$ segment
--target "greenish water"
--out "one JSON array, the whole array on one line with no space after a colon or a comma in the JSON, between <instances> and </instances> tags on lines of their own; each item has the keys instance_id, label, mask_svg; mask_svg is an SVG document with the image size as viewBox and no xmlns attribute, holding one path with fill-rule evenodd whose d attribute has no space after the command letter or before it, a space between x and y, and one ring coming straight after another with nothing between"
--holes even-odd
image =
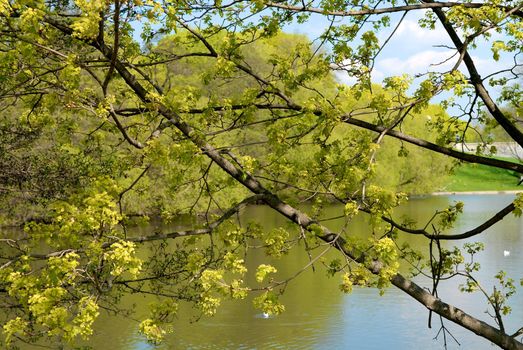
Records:
<instances>
[{"instance_id":1,"label":"greenish water","mask_svg":"<svg viewBox=\"0 0 523 350\"><path fill-rule=\"evenodd\" d=\"M319 269L315 273L309 270L302 274L288 286L282 299L287 311L278 317L264 318L251 306L251 300L225 302L215 317L202 319L193 323L195 313L189 306L182 306L173 332L158 349L421 349L443 349L443 335L434 341L440 325L437 317L433 321L433 329L427 327L428 312L423 307L399 290L391 288L381 297L376 289L364 288L355 289L353 293L346 295L338 291L339 277L329 278ZM487 281L502 268L517 281L523 277L523 221L511 215L472 241L483 241L487 249L477 257L483 267L479 278ZM464 201L466 214L461 217L453 232L462 232L473 227L510 202L513 196L498 195L478 196L444 196L413 199L396 213L398 217L403 214L412 216L421 221L428 219L436 209L442 209L455 200ZM154 349L137 333L138 323L131 319L103 314L96 324L96 333L89 343L95 349L133 350ZM441 298L492 324L492 320L485 314L486 304L479 294L462 294L457 289L458 281L441 284L439 291ZM449 349L493 349L489 342L447 321L445 324L462 346L447 338ZM272 262L278 269L278 279L291 276L308 262L307 255L298 249L294 253ZM285 223L283 218L264 207L252 207L242 214L242 220L255 217L268 228ZM523 289L510 300L514 311L505 321L506 330L513 332L523 325ZM349 225L349 232L363 236L370 233L364 217L360 217ZM137 318L144 314L149 300L140 296L128 296L124 303L137 305ZM407 240L415 247L426 252L425 241L419 237L405 236ZM251 254L247 262L251 272L261 259L261 252ZM340 215L341 208L332 206L326 216ZM333 229L340 229L342 222L328 221L327 225ZM419 283L429 286L429 282L418 279ZM504 256L504 250L510 251L510 256Z\"/></svg>"}]
</instances>

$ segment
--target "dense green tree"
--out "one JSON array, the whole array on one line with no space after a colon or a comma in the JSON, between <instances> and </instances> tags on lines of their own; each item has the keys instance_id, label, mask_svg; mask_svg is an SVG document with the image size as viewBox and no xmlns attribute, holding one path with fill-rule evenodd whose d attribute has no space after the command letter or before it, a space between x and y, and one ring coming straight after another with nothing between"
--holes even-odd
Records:
<instances>
[{"instance_id":1,"label":"dense green tree","mask_svg":"<svg viewBox=\"0 0 523 350\"><path fill-rule=\"evenodd\" d=\"M0 0L0 101L3 115L0 127L0 163L6 170L0 176L3 201L11 206L4 221L27 220L23 232L5 233L0 241L0 286L4 343L9 348L20 340L36 342L45 337L61 343L89 337L100 309L114 306L125 293L155 294L159 299L139 328L152 342L161 341L181 302L193 302L205 316L214 314L223 298L240 299L255 291L254 305L272 315L285 310L278 300L280 282L269 278L276 268L261 263L254 272L258 287L246 285L244 260L252 246L262 246L268 257L277 257L292 249L306 249L313 262L326 247L339 250L340 258L328 263L330 273L340 275L341 289L349 293L356 284L384 289L393 284L435 313L470 330L504 348L522 349L518 331L505 329L502 317L509 312L508 298L514 293L516 282L502 274L496 276L498 287L484 299L497 326L489 325L437 298L437 281L459 274L468 278L463 290L469 293L481 287L473 276L479 266L463 258L480 250L482 245L468 244L463 249L445 250L438 243L443 240L459 240L477 235L512 212L521 215L521 196L478 228L461 234L449 231L463 207L461 202L437 212L429 223L397 222L392 210L408 198L405 193L425 190L453 159L523 172L523 165L455 151L453 145L484 120L483 109L520 145L523 137L516 120L499 108L499 104L519 104L520 85L506 83L521 77L516 68L504 67L488 80L482 79L468 50L479 45L490 47L496 60L504 53L516 57L523 47L522 4L511 1L382 3L374 1L337 2L203 1L164 2L152 0L106 1ZM374 63L389 40L378 39L378 33L394 33L405 17L392 15L420 11L419 25L430 30L441 24L452 42L458 62L446 72L385 77L380 85L371 81ZM407 246L397 246L396 237L413 234L422 235L437 247L424 272L435 281L429 292L398 272L401 260L417 264L421 258ZM319 222L324 202L342 202L347 225L360 211L371 218L373 238L361 241L349 232L334 232ZM166 221L188 214L201 216L184 230L139 236L128 235L127 226L146 214L158 214ZM256 221L242 226L234 217L245 204L267 205L284 216L295 226L264 232ZM321 15L331 22L312 43L303 37L280 33L285 26L312 24ZM495 102L488 90L500 85L508 87ZM350 85L339 83L333 78L343 72L354 82ZM308 214L298 208L298 203L307 200L315 204ZM448 116L445 108L461 106L462 115ZM431 104L436 96L444 98L440 108ZM140 252L150 248L154 253L144 258ZM503 39L491 40L494 32Z\"/></svg>"}]
</instances>

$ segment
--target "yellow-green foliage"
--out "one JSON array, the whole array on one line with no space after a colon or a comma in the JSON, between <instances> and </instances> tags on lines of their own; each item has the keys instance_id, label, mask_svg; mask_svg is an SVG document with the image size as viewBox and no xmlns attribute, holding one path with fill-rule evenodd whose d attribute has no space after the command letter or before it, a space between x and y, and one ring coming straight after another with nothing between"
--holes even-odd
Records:
<instances>
[{"instance_id":1,"label":"yellow-green foliage","mask_svg":"<svg viewBox=\"0 0 523 350\"><path fill-rule=\"evenodd\" d=\"M306 22L311 14L277 10L279 2L266 10L266 1L209 2L203 5L195 2L60 0L0 0L0 111L0 222L23 223L24 230L0 240L0 314L6 345L17 347L17 339L33 341L48 337L59 345L75 347L78 338L90 337L100 309L117 307L126 293L155 294L158 298L137 328L150 341L157 344L170 332L180 300L191 302L202 315L213 316L226 299L244 299L253 289L245 281L255 280L254 306L272 316L285 311L278 297L291 278L274 279L277 269L269 263L292 249L305 249L314 267L316 250L327 243L347 254L326 264L329 274L341 273L341 290L348 293L356 286L387 287L399 268L400 253L394 240L396 232L386 220L409 194L430 192L439 187L451 165L450 161L378 133L354 126L357 118L376 127L397 130L447 148L468 137L466 121L448 116L443 109L455 102L446 98L439 107L430 103L435 94L446 93L476 102L473 94L481 90L461 68L414 78L407 75L385 77L380 85L370 82L374 61L381 52L380 30L391 25L388 15L375 20L360 16L348 16L342 21L333 21L327 31L313 42L303 35L281 33L286 24ZM521 25L513 16L512 5L496 1L469 7L444 4L449 25L457 26L471 39L470 48L496 31L507 36L489 44L494 59L521 51ZM332 232L318 224L326 204L335 201L345 204L343 216L347 225L362 211L370 214L372 239L359 239L351 231ZM300 227L279 227L264 231L262 220L246 225L238 214L245 203L263 203L277 210ZM518 120L521 87L496 76L489 83L503 87L499 98L512 111L506 122ZM462 265L466 274L477 271L478 265L466 262L461 250L440 250L441 274L452 274ZM500 272L495 277L500 288L486 298L504 315L511 310L505 302L513 292L514 282ZM458 202L437 214L432 227L437 233L452 227L463 208ZM135 217L171 220L174 225L143 234L128 225ZM325 12L348 10L346 1L328 0L313 3ZM264 251L266 260L247 270L252 249ZM351 87L338 82L335 75L343 70L355 81ZM370 12L378 3L354 1L350 6ZM430 10L419 23L434 29L435 18ZM463 290L470 291L480 288L469 275ZM521 199L516 198L514 214L521 215ZM292 208L312 206L307 216ZM472 257L480 246L464 247ZM497 124L488 121L479 113L477 122Z\"/></svg>"},{"instance_id":2,"label":"yellow-green foliage","mask_svg":"<svg viewBox=\"0 0 523 350\"><path fill-rule=\"evenodd\" d=\"M283 312L285 308L279 301L278 297L273 291L267 291L259 296L253 299L253 305L265 313L269 315L277 315Z\"/></svg>"}]
</instances>

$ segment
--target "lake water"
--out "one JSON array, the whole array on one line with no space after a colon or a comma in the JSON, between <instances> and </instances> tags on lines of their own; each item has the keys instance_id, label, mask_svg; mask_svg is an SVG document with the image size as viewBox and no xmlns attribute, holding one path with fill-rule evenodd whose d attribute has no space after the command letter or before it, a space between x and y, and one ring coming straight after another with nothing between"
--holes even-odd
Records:
<instances>
[{"instance_id":1,"label":"lake water","mask_svg":"<svg viewBox=\"0 0 523 350\"><path fill-rule=\"evenodd\" d=\"M434 340L440 325L437 317L433 317L433 329L427 327L428 313L426 309L404 293L392 287L381 297L376 289L366 288L357 288L350 294L343 294L339 289L340 277L329 278L319 268L316 272L308 271L302 274L288 286L285 294L281 299L286 308L284 313L276 317L264 318L251 305L251 300L225 302L214 317L193 322L195 313L189 306L181 307L173 332L158 349L421 349L443 349L443 335ZM482 266L479 278L487 281L502 268L518 282L523 276L523 219L515 218L512 214L492 228L471 240L485 242L486 249L477 257ZM465 213L460 219L453 232L462 232L473 227L509 203L514 196L504 195L461 196L457 195L413 199L396 213L408 214L420 220L425 220L433 214L434 210L443 208L458 199L465 203ZM95 349L130 350L155 349L137 333L138 323L127 318L102 315L96 325L96 335L87 343ZM485 314L486 304L480 294L463 294L457 291L458 281L440 284L439 294L442 299L492 324L493 320ZM489 342L447 321L446 325L460 344L447 337L448 349L487 349L494 348ZM307 256L301 251L272 262L278 269L278 277L283 278L291 275L307 263ZM505 319L506 330L511 333L523 325L523 291L521 287L519 293L511 298L512 314ZM284 220L269 209L262 207L251 207L243 214L243 218L255 217L262 218L267 227L283 224ZM137 318L144 315L148 301L140 296L129 296L124 302L137 304ZM369 231L363 217L357 220L349 227L351 232L364 235ZM411 244L427 253L425 241L419 237L405 236ZM250 255L248 265L252 271L262 256ZM340 214L340 207L331 207L328 215ZM335 229L341 224L332 220L327 226ZM465 242L456 242L446 246L461 245ZM504 256L504 250L511 251L509 256ZM427 281L416 280L429 287Z\"/></svg>"}]
</instances>

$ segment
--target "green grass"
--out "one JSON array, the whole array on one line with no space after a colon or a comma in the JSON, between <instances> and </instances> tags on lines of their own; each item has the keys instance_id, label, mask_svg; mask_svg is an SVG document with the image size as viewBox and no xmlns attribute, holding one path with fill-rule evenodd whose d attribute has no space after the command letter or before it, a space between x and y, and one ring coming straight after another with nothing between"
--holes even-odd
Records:
<instances>
[{"instance_id":1,"label":"green grass","mask_svg":"<svg viewBox=\"0 0 523 350\"><path fill-rule=\"evenodd\" d=\"M465 191L493 191L516 190L523 190L523 184L518 187L519 176L514 172L508 170L491 167L479 164L470 164L466 163L459 166L454 169L453 174L450 175L447 184L440 190L443 191L460 192Z\"/></svg>"}]
</instances>

